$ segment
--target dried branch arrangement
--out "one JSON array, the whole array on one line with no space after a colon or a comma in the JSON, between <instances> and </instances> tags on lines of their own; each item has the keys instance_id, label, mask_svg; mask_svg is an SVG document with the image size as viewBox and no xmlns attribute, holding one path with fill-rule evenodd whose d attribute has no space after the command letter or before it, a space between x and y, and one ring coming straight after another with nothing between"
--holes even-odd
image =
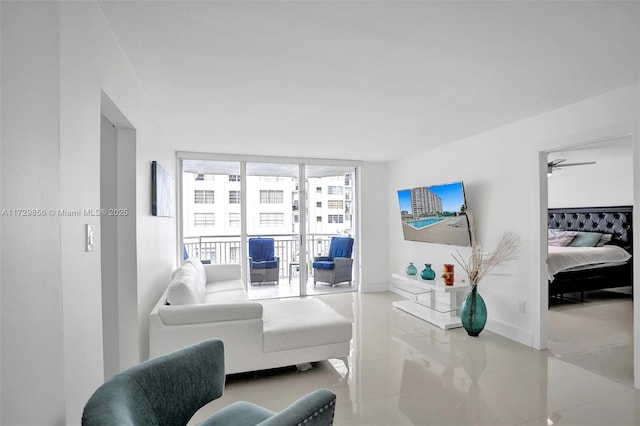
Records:
<instances>
[{"instance_id":1,"label":"dried branch arrangement","mask_svg":"<svg viewBox=\"0 0 640 426\"><path fill-rule=\"evenodd\" d=\"M489 274L498 266L515 260L520 243L520 237L513 231L507 231L503 234L496 247L493 251L486 251L476 242L476 215L470 208L467 213L471 238L471 254L469 258L465 259L458 250L452 256L467 274L472 286L476 286L485 276Z\"/></svg>"}]
</instances>

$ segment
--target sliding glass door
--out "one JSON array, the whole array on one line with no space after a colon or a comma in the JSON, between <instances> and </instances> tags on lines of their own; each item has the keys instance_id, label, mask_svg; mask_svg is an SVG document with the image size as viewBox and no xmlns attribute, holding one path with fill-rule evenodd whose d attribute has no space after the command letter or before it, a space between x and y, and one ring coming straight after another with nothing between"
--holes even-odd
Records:
<instances>
[{"instance_id":1,"label":"sliding glass door","mask_svg":"<svg viewBox=\"0 0 640 426\"><path fill-rule=\"evenodd\" d=\"M181 201L182 249L183 257L197 257L204 263L241 263L241 219L243 210L241 200L241 162L230 161L189 160L182 160L181 192Z\"/></svg>"},{"instance_id":2,"label":"sliding glass door","mask_svg":"<svg viewBox=\"0 0 640 426\"><path fill-rule=\"evenodd\" d=\"M306 203L307 207L306 224L306 244L310 268L310 283L307 287L307 294L322 294L343 291L356 291L356 267L352 268L351 275L347 277L341 277L346 281L330 282L335 280L326 279L328 273L324 273L322 281L316 275L317 269L313 268L313 259L330 254L330 245L332 237L355 237L354 214L354 190L355 168L348 166L316 165L306 165L305 170Z\"/></svg>"},{"instance_id":3,"label":"sliding glass door","mask_svg":"<svg viewBox=\"0 0 640 426\"><path fill-rule=\"evenodd\" d=\"M357 287L357 267L353 266L351 279L337 283L317 282L313 263L316 257L329 255L331 237L339 236L355 238L355 166L323 164L307 164L303 161L249 161L240 157L212 159L196 154L180 154L180 194L181 208L180 213L181 257L196 257L205 263L236 263L241 265L243 280L252 299L291 297L345 291L355 291ZM249 241L254 238L273 239L273 253L277 261L268 266L277 268L277 272L267 270L269 279L252 279ZM357 249L352 256L357 266Z\"/></svg>"},{"instance_id":4,"label":"sliding glass door","mask_svg":"<svg viewBox=\"0 0 640 426\"><path fill-rule=\"evenodd\" d=\"M294 274L299 271L300 246L299 175L300 166L296 164L255 162L246 162L246 230L248 238L268 238L274 240L274 254L277 259L276 263L279 270L279 279L275 284L271 281L254 283L249 280L248 292L252 299L259 299L283 297L300 296L301 292L298 280L292 280Z\"/></svg>"}]
</instances>

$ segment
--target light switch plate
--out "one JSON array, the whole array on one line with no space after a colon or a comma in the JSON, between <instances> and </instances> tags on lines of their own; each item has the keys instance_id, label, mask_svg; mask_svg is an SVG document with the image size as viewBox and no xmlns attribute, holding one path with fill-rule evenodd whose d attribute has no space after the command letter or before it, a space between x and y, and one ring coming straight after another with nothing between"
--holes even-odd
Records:
<instances>
[{"instance_id":1,"label":"light switch plate","mask_svg":"<svg viewBox=\"0 0 640 426\"><path fill-rule=\"evenodd\" d=\"M85 251L90 252L94 250L94 225L90 224L86 224L85 227Z\"/></svg>"}]
</instances>

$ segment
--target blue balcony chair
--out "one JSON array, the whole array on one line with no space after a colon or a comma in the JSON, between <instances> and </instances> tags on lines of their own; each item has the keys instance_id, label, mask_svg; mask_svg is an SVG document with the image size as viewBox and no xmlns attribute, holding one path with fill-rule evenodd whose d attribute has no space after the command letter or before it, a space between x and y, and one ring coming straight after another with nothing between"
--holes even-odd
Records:
<instances>
[{"instance_id":1,"label":"blue balcony chair","mask_svg":"<svg viewBox=\"0 0 640 426\"><path fill-rule=\"evenodd\" d=\"M249 281L251 285L261 283L272 283L279 284L279 277L280 273L279 262L279 258L275 256L274 238L249 238Z\"/></svg>"},{"instance_id":2,"label":"blue balcony chair","mask_svg":"<svg viewBox=\"0 0 640 426\"><path fill-rule=\"evenodd\" d=\"M314 286L319 282L329 283L333 288L337 283L348 282L351 286L352 280L353 259L351 259L354 241L351 237L332 237L331 240L328 256L319 256L314 258L313 266L314 274Z\"/></svg>"},{"instance_id":3,"label":"blue balcony chair","mask_svg":"<svg viewBox=\"0 0 640 426\"><path fill-rule=\"evenodd\" d=\"M224 345L220 339L211 339L144 362L118 374L99 387L90 398L84 408L82 418L82 426L159 425L186 425L196 411L209 402L222 396L225 383L224 356ZM329 390L319 389L296 401L282 411L276 413L248 402L235 402L202 421L203 426L225 425L242 426L257 425L264 426L273 425L284 426L301 424L321 426L332 425L335 408L336 395Z\"/></svg>"}]
</instances>

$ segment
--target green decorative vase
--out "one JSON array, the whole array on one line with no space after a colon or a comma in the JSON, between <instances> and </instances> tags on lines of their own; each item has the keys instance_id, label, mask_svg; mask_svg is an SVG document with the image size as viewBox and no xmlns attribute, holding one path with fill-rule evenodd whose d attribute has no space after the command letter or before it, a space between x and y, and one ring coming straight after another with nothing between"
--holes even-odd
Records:
<instances>
[{"instance_id":1,"label":"green decorative vase","mask_svg":"<svg viewBox=\"0 0 640 426\"><path fill-rule=\"evenodd\" d=\"M410 262L406 269L406 274L412 276L416 275L418 271L417 272L417 268L412 264L414 263Z\"/></svg>"},{"instance_id":2,"label":"green decorative vase","mask_svg":"<svg viewBox=\"0 0 640 426\"><path fill-rule=\"evenodd\" d=\"M421 275L422 279L427 280L434 280L436 275L434 270L431 268L431 264L425 264L425 268L421 273Z\"/></svg>"},{"instance_id":3,"label":"green decorative vase","mask_svg":"<svg viewBox=\"0 0 640 426\"><path fill-rule=\"evenodd\" d=\"M483 299L477 291L477 286L473 286L471 292L466 295L461 307L461 318L462 324L469 336L478 336L485 326L487 319L487 311L485 303Z\"/></svg>"}]
</instances>

